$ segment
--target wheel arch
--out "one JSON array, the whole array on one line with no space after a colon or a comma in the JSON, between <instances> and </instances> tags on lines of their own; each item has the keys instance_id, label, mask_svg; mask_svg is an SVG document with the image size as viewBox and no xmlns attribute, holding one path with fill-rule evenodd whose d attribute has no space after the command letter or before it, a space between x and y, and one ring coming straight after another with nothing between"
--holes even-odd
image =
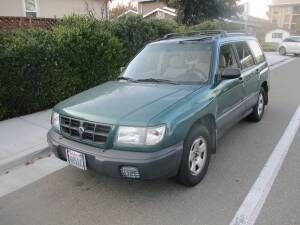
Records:
<instances>
[{"instance_id":1,"label":"wheel arch","mask_svg":"<svg viewBox=\"0 0 300 225\"><path fill-rule=\"evenodd\" d=\"M188 133L189 134L195 126L202 125L206 127L211 135L212 147L212 153L214 154L216 153L216 149L217 143L216 145L217 140L216 133L216 121L214 115L210 114L208 114L206 115L201 117L201 118L194 122L190 129Z\"/></svg>"},{"instance_id":2,"label":"wheel arch","mask_svg":"<svg viewBox=\"0 0 300 225\"><path fill-rule=\"evenodd\" d=\"M265 93L265 97L264 95L265 100L265 104L267 105L269 100L268 95L269 91L269 87L267 81L264 81L261 85L261 87L264 89Z\"/></svg>"}]
</instances>

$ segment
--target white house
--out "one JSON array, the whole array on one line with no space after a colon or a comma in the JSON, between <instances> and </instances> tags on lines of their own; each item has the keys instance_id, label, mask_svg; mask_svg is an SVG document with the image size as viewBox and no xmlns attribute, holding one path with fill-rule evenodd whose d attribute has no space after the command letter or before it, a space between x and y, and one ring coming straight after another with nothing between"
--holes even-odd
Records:
<instances>
[{"instance_id":1,"label":"white house","mask_svg":"<svg viewBox=\"0 0 300 225\"><path fill-rule=\"evenodd\" d=\"M286 38L290 37L290 32L286 30L278 28L276 29L274 29L268 32L265 37L265 42L268 43L280 43Z\"/></svg>"}]
</instances>

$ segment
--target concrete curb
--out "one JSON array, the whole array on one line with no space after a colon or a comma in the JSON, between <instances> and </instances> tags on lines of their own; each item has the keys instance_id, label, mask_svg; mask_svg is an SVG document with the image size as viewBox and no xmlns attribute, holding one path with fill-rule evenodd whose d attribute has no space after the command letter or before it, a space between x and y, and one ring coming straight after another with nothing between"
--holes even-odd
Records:
<instances>
[{"instance_id":1,"label":"concrete curb","mask_svg":"<svg viewBox=\"0 0 300 225\"><path fill-rule=\"evenodd\" d=\"M8 171L11 169L19 166L26 163L39 158L45 156L50 153L50 149L47 144L42 144L35 147L33 147L26 151L24 151L18 154L8 158L0 161L0 174Z\"/></svg>"}]
</instances>

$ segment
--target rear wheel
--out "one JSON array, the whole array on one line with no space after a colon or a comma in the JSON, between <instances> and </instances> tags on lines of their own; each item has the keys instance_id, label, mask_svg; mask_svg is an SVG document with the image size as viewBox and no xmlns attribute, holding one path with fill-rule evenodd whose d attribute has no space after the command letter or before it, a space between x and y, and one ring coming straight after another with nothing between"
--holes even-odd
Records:
<instances>
[{"instance_id":1,"label":"rear wheel","mask_svg":"<svg viewBox=\"0 0 300 225\"><path fill-rule=\"evenodd\" d=\"M207 171L210 159L212 146L211 141L210 135L208 130L205 126L199 125L194 127L184 142L183 156L182 157L181 165L177 179L179 182L187 186L193 186L201 182L205 175Z\"/></svg>"},{"instance_id":2,"label":"rear wheel","mask_svg":"<svg viewBox=\"0 0 300 225\"><path fill-rule=\"evenodd\" d=\"M285 56L286 54L286 48L284 47L280 47L279 50L279 54Z\"/></svg>"},{"instance_id":3,"label":"rear wheel","mask_svg":"<svg viewBox=\"0 0 300 225\"><path fill-rule=\"evenodd\" d=\"M248 119L255 122L259 122L262 119L263 115L264 115L266 94L263 88L261 88L259 94L258 100L256 105L254 106L253 111L249 116Z\"/></svg>"}]
</instances>

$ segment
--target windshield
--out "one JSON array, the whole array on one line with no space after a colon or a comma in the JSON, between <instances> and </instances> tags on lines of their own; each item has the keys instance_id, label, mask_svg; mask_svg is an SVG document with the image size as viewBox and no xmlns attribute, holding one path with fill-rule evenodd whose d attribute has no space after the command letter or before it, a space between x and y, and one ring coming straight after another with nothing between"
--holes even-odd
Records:
<instances>
[{"instance_id":1,"label":"windshield","mask_svg":"<svg viewBox=\"0 0 300 225\"><path fill-rule=\"evenodd\" d=\"M128 66L123 75L124 77L136 80L155 79L166 80L178 83L204 83L208 81L210 69L212 50L212 42L186 41L185 42L153 44L149 45L142 50L133 60Z\"/></svg>"}]
</instances>

